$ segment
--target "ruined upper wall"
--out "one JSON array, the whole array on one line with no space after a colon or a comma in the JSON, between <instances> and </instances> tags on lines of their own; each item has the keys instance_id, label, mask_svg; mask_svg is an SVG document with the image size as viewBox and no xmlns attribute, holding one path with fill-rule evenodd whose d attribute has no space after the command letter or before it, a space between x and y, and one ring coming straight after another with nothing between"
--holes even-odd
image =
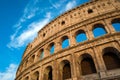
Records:
<instances>
[{"instance_id":1,"label":"ruined upper wall","mask_svg":"<svg viewBox=\"0 0 120 80\"><path fill-rule=\"evenodd\" d=\"M54 35L62 31L63 30L68 28L79 23L85 23L85 21L88 21L93 19L91 18L95 18L95 17L104 15L104 14L112 12L117 9L120 9L120 3L117 2L120 0L94 0L92 1L77 7L67 12L66 12L54 20L52 21L44 27L38 32L38 36L35 38L33 42L28 45L23 56L23 59L29 52L29 51L36 47L38 45L42 43L44 43L44 41L50 38Z\"/></svg>"}]
</instances>

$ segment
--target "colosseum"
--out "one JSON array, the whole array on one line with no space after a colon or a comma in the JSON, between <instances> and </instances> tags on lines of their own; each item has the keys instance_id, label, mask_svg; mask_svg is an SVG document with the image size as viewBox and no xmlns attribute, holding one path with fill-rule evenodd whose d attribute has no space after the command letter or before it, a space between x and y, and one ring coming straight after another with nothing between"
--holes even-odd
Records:
<instances>
[{"instance_id":1,"label":"colosseum","mask_svg":"<svg viewBox=\"0 0 120 80\"><path fill-rule=\"evenodd\" d=\"M15 80L120 80L120 0L91 0L91 1L81 5L73 9L66 12L55 19L42 28L38 33L38 35L26 48L23 55L22 60L16 73L16 77Z\"/></svg>"}]
</instances>

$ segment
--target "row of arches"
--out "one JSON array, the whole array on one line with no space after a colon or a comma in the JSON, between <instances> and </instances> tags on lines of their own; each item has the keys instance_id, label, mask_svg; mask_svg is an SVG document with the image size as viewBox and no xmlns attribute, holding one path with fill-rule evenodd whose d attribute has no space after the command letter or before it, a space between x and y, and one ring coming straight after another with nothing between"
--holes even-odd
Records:
<instances>
[{"instance_id":1,"label":"row of arches","mask_svg":"<svg viewBox=\"0 0 120 80\"><path fill-rule=\"evenodd\" d=\"M104 25L100 23L96 24L93 26L93 27L92 31L95 38L102 36L106 34L107 34L107 32ZM86 35L85 31L81 30L79 30L75 32L75 39L77 43L79 43L87 40L88 39ZM70 46L70 41L68 36L63 36L61 39L61 45L62 49L66 48ZM111 23L114 28L117 32L120 32L120 18L117 18L113 20L112 21ZM55 43L53 42L49 44L48 49L51 55L52 54L55 52ZM41 57L44 57L44 53L43 55L44 51L43 48L41 53L43 56Z\"/></svg>"},{"instance_id":2,"label":"row of arches","mask_svg":"<svg viewBox=\"0 0 120 80\"><path fill-rule=\"evenodd\" d=\"M63 36L62 38L61 36L59 43L60 41L60 45L55 45L58 44L58 43L53 42L48 45L47 48L47 49L42 49L44 48L40 49L40 51L38 53L33 55L28 58L28 60L26 60L24 64L23 65L23 66L27 66L33 63L34 63L36 57L37 60L42 60L45 56L46 53L50 54L51 55L55 53L56 49L56 47L60 46L62 50L63 49L64 49L70 46L71 45L70 42L71 41L69 36ZM104 25L100 23L96 24L95 24L92 30L93 33L95 37L97 37L105 35L107 32ZM75 31L74 35L75 37L74 38L76 41L78 43L88 40L87 36L85 35L88 35L84 32L86 31L80 30L76 31ZM120 30L120 18L115 18L117 19L113 19L111 22L111 23L116 31L119 32ZM45 51L47 50L47 52Z\"/></svg>"},{"instance_id":3,"label":"row of arches","mask_svg":"<svg viewBox=\"0 0 120 80\"><path fill-rule=\"evenodd\" d=\"M104 49L103 50L102 57L105 64L107 70L117 69L120 68L120 53L116 48L112 47L108 47ZM93 74L97 74L97 70L96 68L95 61L91 55L87 53L82 54L79 58L79 62L78 65L79 66L80 74L84 76L86 75ZM58 72L59 70L59 76L62 78L59 80L64 80L71 79L72 77L72 67L71 69L72 63L68 60L64 60L60 62L59 68ZM44 74L43 77L44 75L43 79L46 80L53 80L53 76L54 68L51 66L49 66L45 68L42 74ZM37 72L36 70L36 72L32 74L32 78L35 78L32 80L39 80L40 75L38 70ZM28 77L28 75L25 79L25 80L29 80Z\"/></svg>"}]
</instances>

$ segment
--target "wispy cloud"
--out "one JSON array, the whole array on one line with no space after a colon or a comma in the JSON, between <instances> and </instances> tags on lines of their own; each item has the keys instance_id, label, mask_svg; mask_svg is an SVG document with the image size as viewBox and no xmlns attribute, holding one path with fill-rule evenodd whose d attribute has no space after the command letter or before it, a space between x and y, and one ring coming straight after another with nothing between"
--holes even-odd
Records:
<instances>
[{"instance_id":1,"label":"wispy cloud","mask_svg":"<svg viewBox=\"0 0 120 80\"><path fill-rule=\"evenodd\" d=\"M40 0L30 0L30 1L26 7L25 8L23 12L23 15L18 22L14 25L15 31L10 37L10 41L11 40L8 44L7 46L10 48L18 48L27 44L33 40L37 35L37 32L45 25L54 17L57 17L54 15L58 15L62 13L60 12L64 12L76 6L76 0L66 1L68 0L61 0L53 3L52 0L49 0L49 5L50 3L52 7L55 7L53 8L49 7L41 8L38 4ZM30 22L30 21L34 16L35 18L36 20L34 20ZM38 14L41 12L43 12L42 14ZM37 18L40 17L39 21L38 19L36 19ZM56 9L56 10L53 9L57 8Z\"/></svg>"},{"instance_id":2,"label":"wispy cloud","mask_svg":"<svg viewBox=\"0 0 120 80\"><path fill-rule=\"evenodd\" d=\"M57 9L62 5L61 2L55 3L52 2L52 0L49 0L49 1L52 6L53 7Z\"/></svg>"},{"instance_id":3,"label":"wispy cloud","mask_svg":"<svg viewBox=\"0 0 120 80\"><path fill-rule=\"evenodd\" d=\"M10 64L9 67L7 67L5 72L0 72L0 80L14 80L16 72L18 66L15 64Z\"/></svg>"},{"instance_id":4,"label":"wispy cloud","mask_svg":"<svg viewBox=\"0 0 120 80\"><path fill-rule=\"evenodd\" d=\"M76 1L74 0L70 2L66 5L65 10L66 11L71 9L76 6Z\"/></svg>"},{"instance_id":5,"label":"wispy cloud","mask_svg":"<svg viewBox=\"0 0 120 80\"><path fill-rule=\"evenodd\" d=\"M11 37L11 41L8 45L9 49L11 47L18 48L28 43L32 40L37 36L37 32L44 26L48 23L51 17L51 13L49 11L46 15L46 16L47 17L42 20L37 21L32 23L29 25L28 24L28 28L22 32L19 36L16 36L12 35Z\"/></svg>"}]
</instances>

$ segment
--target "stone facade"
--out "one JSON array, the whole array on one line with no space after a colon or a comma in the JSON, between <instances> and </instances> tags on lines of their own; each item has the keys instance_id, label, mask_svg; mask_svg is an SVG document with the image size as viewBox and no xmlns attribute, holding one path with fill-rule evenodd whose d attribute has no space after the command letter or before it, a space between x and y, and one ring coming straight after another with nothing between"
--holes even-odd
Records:
<instances>
[{"instance_id":1,"label":"stone facade","mask_svg":"<svg viewBox=\"0 0 120 80\"><path fill-rule=\"evenodd\" d=\"M23 55L22 60L17 71L15 80L120 80L120 32L116 31L114 27L111 25L114 23L120 23L120 0L92 0L92 1L77 7L59 16L59 17L52 21L44 27L38 32L38 36L35 38L33 42L28 45ZM101 27L102 28L106 31L106 34L98 37L95 37L93 31L97 26ZM88 39L80 43L76 42L76 37L78 33L85 33L87 38ZM70 43L69 47L63 49L62 47L62 43L65 39L69 39L69 43ZM50 54L50 49L54 44L54 53Z\"/></svg>"}]
</instances>

